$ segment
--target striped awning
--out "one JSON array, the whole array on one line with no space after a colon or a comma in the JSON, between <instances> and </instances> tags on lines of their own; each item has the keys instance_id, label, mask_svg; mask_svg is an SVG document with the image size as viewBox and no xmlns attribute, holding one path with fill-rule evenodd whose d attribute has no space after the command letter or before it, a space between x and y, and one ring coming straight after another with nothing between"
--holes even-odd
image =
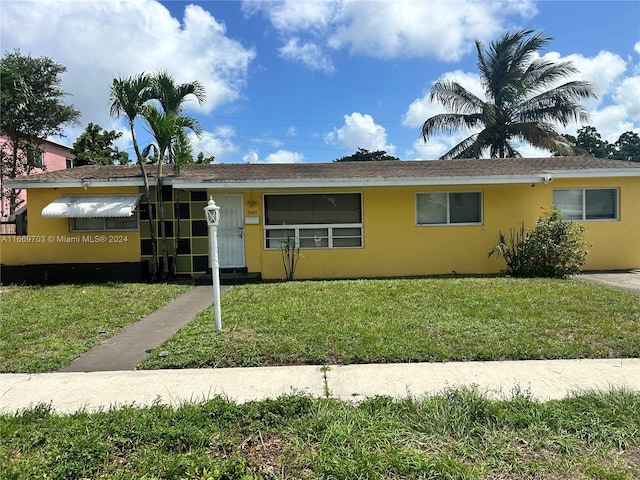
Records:
<instances>
[{"instance_id":1,"label":"striped awning","mask_svg":"<svg viewBox=\"0 0 640 480\"><path fill-rule=\"evenodd\" d=\"M65 195L61 196L42 209L42 217L53 218L99 218L128 217L132 216L141 198L141 194L123 194L119 195Z\"/></svg>"}]
</instances>

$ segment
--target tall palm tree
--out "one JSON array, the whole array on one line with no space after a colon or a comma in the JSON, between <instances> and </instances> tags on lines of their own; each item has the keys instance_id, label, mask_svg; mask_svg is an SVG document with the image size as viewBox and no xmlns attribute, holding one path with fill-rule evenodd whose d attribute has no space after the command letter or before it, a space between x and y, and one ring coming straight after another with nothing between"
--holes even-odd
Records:
<instances>
[{"instance_id":1,"label":"tall palm tree","mask_svg":"<svg viewBox=\"0 0 640 480\"><path fill-rule=\"evenodd\" d=\"M536 52L547 45L552 38L540 33L535 33L530 29L505 34L484 51L481 43L476 41L479 71L487 100L482 100L455 81L438 82L431 88L430 99L439 101L448 111L425 120L421 128L421 134L425 142L437 132L450 133L462 128L476 131L444 154L441 158L479 158L487 149L491 158L520 157L519 153L513 145L512 141L525 141L536 147L543 148L562 155L572 155L571 145L555 129L554 122L565 126L572 121L586 121L588 117L586 110L577 101L596 97L594 87L590 82L572 81L557 85L561 80L572 74L577 73L577 69L569 62L556 63L542 58L534 58Z\"/></svg>"},{"instance_id":2,"label":"tall palm tree","mask_svg":"<svg viewBox=\"0 0 640 480\"><path fill-rule=\"evenodd\" d=\"M191 117L182 114L182 107L191 97L195 97L199 105L203 104L206 98L205 89L201 83L196 81L178 84L172 75L165 71L160 71L153 76L153 97L159 102L161 110L151 113L156 122L165 123L174 123L173 128L169 125L159 126L161 130L166 128L174 130L167 146L166 154L157 164L157 176L160 186L163 181L163 166L165 162L174 164L174 171L178 175L182 161L185 157L181 155L176 155L176 145L184 143L185 137L185 129L189 129L199 135L201 131L199 123ZM165 232L162 230L165 222L161 222L161 232L163 244L163 257L164 261L163 276L167 275L168 257ZM179 238L179 225L180 219L178 210L176 216L176 233L172 268L175 268ZM163 214L163 197L159 196L159 207ZM164 112L164 118L158 115L161 111Z\"/></svg>"},{"instance_id":3,"label":"tall palm tree","mask_svg":"<svg viewBox=\"0 0 640 480\"><path fill-rule=\"evenodd\" d=\"M148 206L148 217L152 252L151 275L154 280L157 276L158 260L156 237L156 231L153 210L153 201L151 196L149 182L145 167L146 155L141 152L138 144L134 125L137 117L142 115L145 105L153 98L152 77L144 73L126 78L114 78L110 90L110 115L116 118L122 116L127 120L131 134L137 163L140 167L144 183L145 198Z\"/></svg>"},{"instance_id":4,"label":"tall palm tree","mask_svg":"<svg viewBox=\"0 0 640 480\"><path fill-rule=\"evenodd\" d=\"M184 134L186 128L199 135L202 131L199 123L195 118L172 111L166 112L152 104L144 106L143 115L154 138L157 156L157 182L156 191L158 210L158 216L162 246L162 279L167 280L169 273L169 261L164 211L163 182L164 178L162 166L166 163L174 163L176 143Z\"/></svg>"}]
</instances>

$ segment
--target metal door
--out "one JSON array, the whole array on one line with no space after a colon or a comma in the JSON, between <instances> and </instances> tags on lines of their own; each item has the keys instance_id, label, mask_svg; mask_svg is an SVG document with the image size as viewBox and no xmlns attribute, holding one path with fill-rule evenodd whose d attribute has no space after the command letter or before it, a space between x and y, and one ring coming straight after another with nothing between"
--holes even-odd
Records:
<instances>
[{"instance_id":1,"label":"metal door","mask_svg":"<svg viewBox=\"0 0 640 480\"><path fill-rule=\"evenodd\" d=\"M214 199L217 205L221 207L220 214L220 219L218 229L218 241L219 263L220 268L240 268L245 267L244 224L243 195L214 195Z\"/></svg>"}]
</instances>

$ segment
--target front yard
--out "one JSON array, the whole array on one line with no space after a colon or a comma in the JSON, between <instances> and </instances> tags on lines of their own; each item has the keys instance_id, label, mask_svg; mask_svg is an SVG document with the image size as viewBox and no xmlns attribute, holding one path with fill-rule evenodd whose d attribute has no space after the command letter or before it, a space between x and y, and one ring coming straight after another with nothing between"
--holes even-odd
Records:
<instances>
[{"instance_id":1,"label":"front yard","mask_svg":"<svg viewBox=\"0 0 640 480\"><path fill-rule=\"evenodd\" d=\"M304 281L238 286L225 293L222 300L222 332L214 332L213 307L201 312L194 321L148 356L140 368L226 367L301 364L333 364L466 361L479 360L640 357L640 298L635 294L575 280L516 279L512 278L428 278L418 279L331 281ZM157 356L160 351L169 353L166 357Z\"/></svg>"},{"instance_id":2,"label":"front yard","mask_svg":"<svg viewBox=\"0 0 640 480\"><path fill-rule=\"evenodd\" d=\"M631 391L585 392L559 401L539 402L522 389L503 400L491 400L477 390L461 388L422 398L373 397L358 404L297 395L239 405L217 396L201 404L186 404L176 409L159 404L145 409L131 406L94 413L56 414L45 404L14 414L0 415L0 470L6 479L41 478L220 480L227 479L368 479L547 480L570 479L632 480L640 477L640 393ZM579 281L456 278L450 279L387 280L276 283L235 287L223 295L223 332L213 332L213 309L204 310L194 321L148 357L143 364L145 368L377 362L606 357L640 357L640 300L635 294ZM12 287L1 293L0 351L2 371L41 371L57 369L82 351L188 288L183 286L114 284L102 286ZM157 356L160 350L170 352L166 358Z\"/></svg>"},{"instance_id":3,"label":"front yard","mask_svg":"<svg viewBox=\"0 0 640 480\"><path fill-rule=\"evenodd\" d=\"M304 281L236 286L222 296L222 332L214 332L213 307L206 309L192 322L145 359L140 368L170 368L260 366L300 364L335 364L525 359L640 357L640 298L635 294L575 280L516 279L510 278L427 278L417 279L322 281ZM57 370L91 347L190 288L183 285L108 284L35 287L12 286L0 293L0 372L41 372ZM168 352L167 357L159 357L158 352Z\"/></svg>"},{"instance_id":4,"label":"front yard","mask_svg":"<svg viewBox=\"0 0 640 480\"><path fill-rule=\"evenodd\" d=\"M167 303L190 287L183 285L172 285L125 283L115 283L102 285L61 285L40 287L16 286L3 287L0 297L0 372L45 372L54 371L64 366L89 349Z\"/></svg>"}]
</instances>

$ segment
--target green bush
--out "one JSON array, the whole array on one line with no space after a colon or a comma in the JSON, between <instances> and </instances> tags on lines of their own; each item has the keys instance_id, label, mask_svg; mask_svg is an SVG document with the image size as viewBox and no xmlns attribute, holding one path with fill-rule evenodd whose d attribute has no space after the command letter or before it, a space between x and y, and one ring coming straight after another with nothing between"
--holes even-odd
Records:
<instances>
[{"instance_id":1,"label":"green bush","mask_svg":"<svg viewBox=\"0 0 640 480\"><path fill-rule=\"evenodd\" d=\"M510 230L509 240L500 230L497 245L490 250L489 256L496 254L503 258L507 265L507 273L519 277L538 277L563 278L578 273L586 261L587 251L587 244L584 239L584 226L562 220L561 214L557 207L552 207L538 219L534 228L526 232L523 223L518 230Z\"/></svg>"}]
</instances>

